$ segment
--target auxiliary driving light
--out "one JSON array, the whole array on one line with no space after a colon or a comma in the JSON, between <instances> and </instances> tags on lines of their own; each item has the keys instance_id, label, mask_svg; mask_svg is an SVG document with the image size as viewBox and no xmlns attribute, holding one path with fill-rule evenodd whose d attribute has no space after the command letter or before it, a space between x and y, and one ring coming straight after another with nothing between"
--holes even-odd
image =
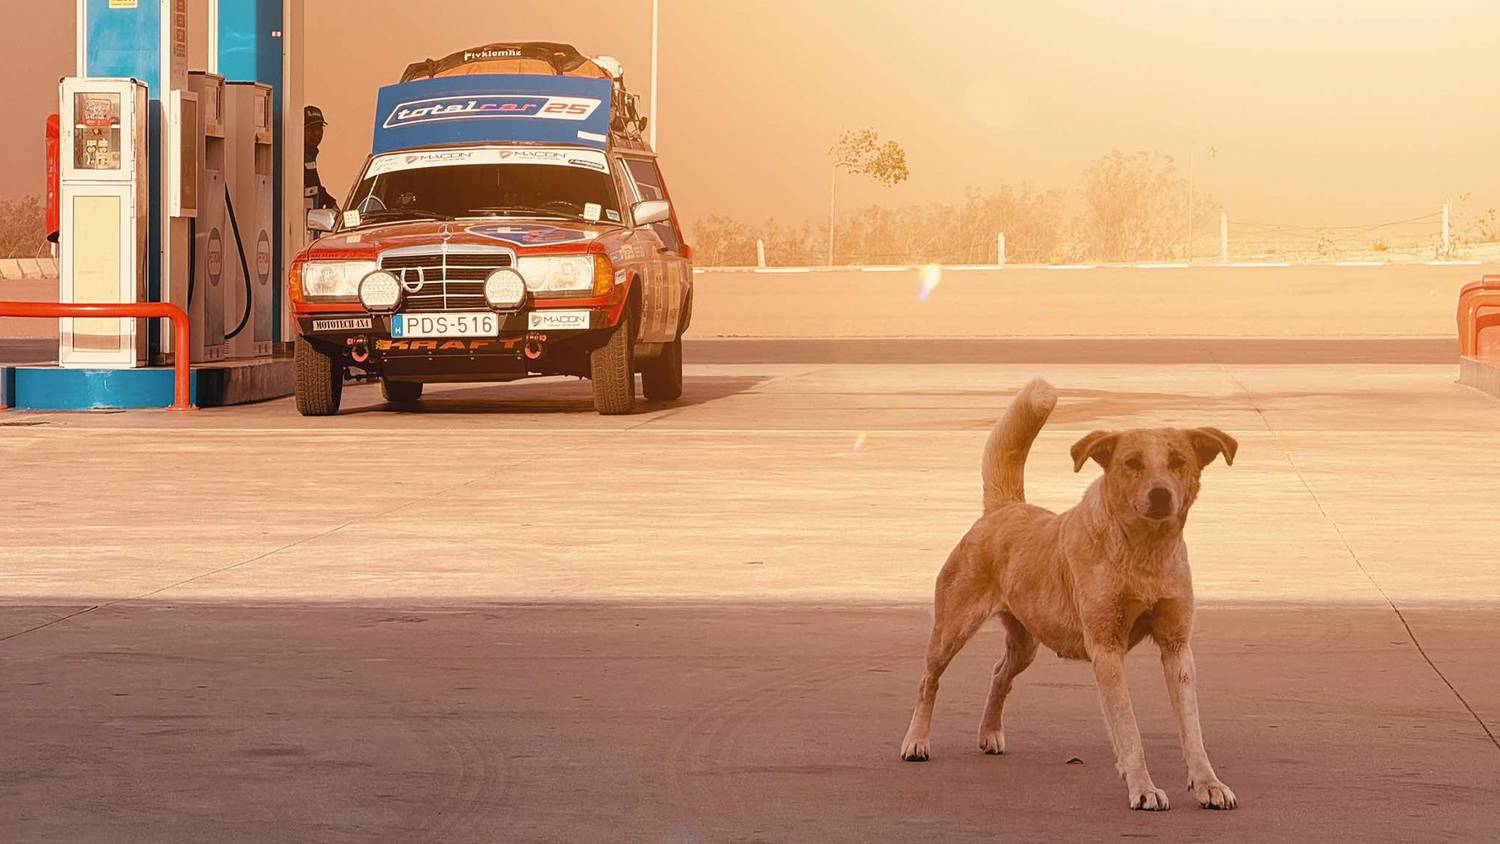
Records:
<instances>
[{"instance_id":1,"label":"auxiliary driving light","mask_svg":"<svg viewBox=\"0 0 1500 844\"><path fill-rule=\"evenodd\" d=\"M484 285L484 295L487 303L493 310L514 310L522 304L527 294L527 288L524 280L520 273L510 268L500 268L491 273L486 279Z\"/></svg>"},{"instance_id":2,"label":"auxiliary driving light","mask_svg":"<svg viewBox=\"0 0 1500 844\"><path fill-rule=\"evenodd\" d=\"M395 310L400 301L402 289L400 282L392 273L381 270L377 270L366 275L360 282L358 292L361 302L368 311L375 313L388 313Z\"/></svg>"}]
</instances>

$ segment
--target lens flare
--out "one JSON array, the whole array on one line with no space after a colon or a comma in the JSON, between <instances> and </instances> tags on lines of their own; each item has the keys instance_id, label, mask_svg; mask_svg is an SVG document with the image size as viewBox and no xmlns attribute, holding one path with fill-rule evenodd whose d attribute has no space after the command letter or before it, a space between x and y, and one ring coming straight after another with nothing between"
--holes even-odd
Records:
<instances>
[{"instance_id":1,"label":"lens flare","mask_svg":"<svg viewBox=\"0 0 1500 844\"><path fill-rule=\"evenodd\" d=\"M857 433L853 446L853 451L857 453L860 451L867 438L866 432L861 431Z\"/></svg>"},{"instance_id":2,"label":"lens flare","mask_svg":"<svg viewBox=\"0 0 1500 844\"><path fill-rule=\"evenodd\" d=\"M919 267L919 277L921 281L918 297L920 302L925 302L940 284L942 275L941 267L936 264L929 264Z\"/></svg>"}]
</instances>

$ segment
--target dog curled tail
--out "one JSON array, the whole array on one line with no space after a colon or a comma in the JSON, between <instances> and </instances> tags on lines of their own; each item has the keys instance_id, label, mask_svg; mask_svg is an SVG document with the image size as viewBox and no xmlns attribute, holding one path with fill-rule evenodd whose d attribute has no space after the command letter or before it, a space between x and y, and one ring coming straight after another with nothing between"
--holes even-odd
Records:
<instances>
[{"instance_id":1,"label":"dog curled tail","mask_svg":"<svg viewBox=\"0 0 1500 844\"><path fill-rule=\"evenodd\" d=\"M1043 379L1035 377L1019 391L1004 414L996 423L987 441L982 457L983 509L988 512L1009 503L1024 502L1024 465L1033 441L1055 407L1057 396L1055 388Z\"/></svg>"}]
</instances>

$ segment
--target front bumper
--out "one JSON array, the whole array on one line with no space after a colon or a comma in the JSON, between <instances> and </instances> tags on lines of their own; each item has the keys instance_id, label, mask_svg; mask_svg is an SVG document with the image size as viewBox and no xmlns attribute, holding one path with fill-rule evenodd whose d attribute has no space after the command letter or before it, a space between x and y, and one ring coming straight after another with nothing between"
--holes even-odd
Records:
<instances>
[{"instance_id":1,"label":"front bumper","mask_svg":"<svg viewBox=\"0 0 1500 844\"><path fill-rule=\"evenodd\" d=\"M576 374L587 361L587 353L607 342L612 327L611 310L604 307L533 308L501 315L498 336L457 338L393 338L392 331L393 314L372 314L356 309L344 312L298 313L296 319L298 334L330 354L340 354L350 363L385 378L432 381L510 380L532 374ZM587 313L586 327L576 319L558 319L564 313ZM533 314L540 315L541 325L533 321Z\"/></svg>"}]
</instances>

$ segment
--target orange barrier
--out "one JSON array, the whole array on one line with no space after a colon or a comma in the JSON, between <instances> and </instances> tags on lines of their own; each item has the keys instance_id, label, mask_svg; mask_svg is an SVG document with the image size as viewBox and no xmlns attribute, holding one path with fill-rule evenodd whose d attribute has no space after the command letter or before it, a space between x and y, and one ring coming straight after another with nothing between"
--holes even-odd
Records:
<instances>
[{"instance_id":1,"label":"orange barrier","mask_svg":"<svg viewBox=\"0 0 1500 844\"><path fill-rule=\"evenodd\" d=\"M1482 309L1491 308L1500 309L1500 275L1483 275L1480 280L1468 283L1460 291L1457 313L1458 330L1462 355L1466 357L1476 357L1479 350L1480 330L1500 324L1500 312L1481 313Z\"/></svg>"},{"instance_id":2,"label":"orange barrier","mask_svg":"<svg viewBox=\"0 0 1500 844\"><path fill-rule=\"evenodd\" d=\"M169 410L195 410L191 400L191 377L189 356L185 351L191 348L189 318L182 308L172 303L64 303L0 301L0 317L58 318L63 317L119 317L143 319L152 318L169 318L174 326L174 347L180 351L174 356L174 400Z\"/></svg>"}]
</instances>

